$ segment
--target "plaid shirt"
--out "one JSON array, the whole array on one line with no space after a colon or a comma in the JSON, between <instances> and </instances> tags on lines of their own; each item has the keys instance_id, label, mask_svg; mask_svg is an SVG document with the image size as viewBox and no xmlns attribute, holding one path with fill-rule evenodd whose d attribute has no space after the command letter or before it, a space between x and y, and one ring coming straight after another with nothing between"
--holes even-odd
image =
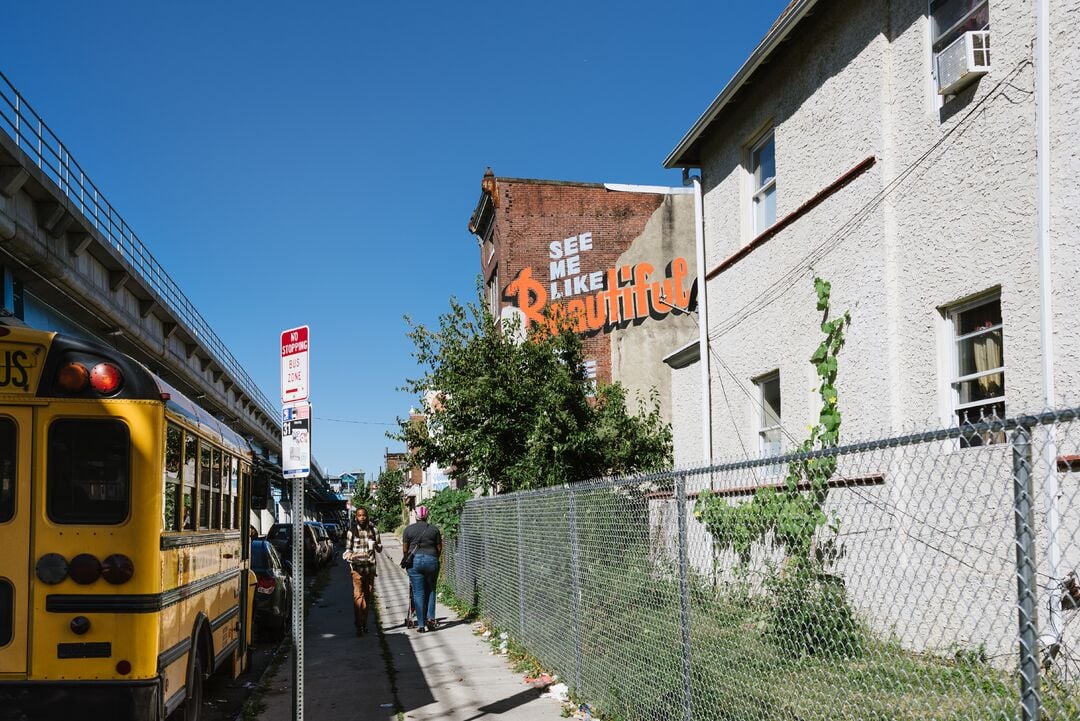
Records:
<instances>
[{"instance_id":1,"label":"plaid shirt","mask_svg":"<svg viewBox=\"0 0 1080 721\"><path fill-rule=\"evenodd\" d=\"M369 567L374 568L376 561L376 546L381 546L381 540L378 532L373 523L369 521L366 527L359 527L355 521L350 525L345 544L345 552L349 555L349 562L358 569ZM369 540L375 541L369 549Z\"/></svg>"}]
</instances>

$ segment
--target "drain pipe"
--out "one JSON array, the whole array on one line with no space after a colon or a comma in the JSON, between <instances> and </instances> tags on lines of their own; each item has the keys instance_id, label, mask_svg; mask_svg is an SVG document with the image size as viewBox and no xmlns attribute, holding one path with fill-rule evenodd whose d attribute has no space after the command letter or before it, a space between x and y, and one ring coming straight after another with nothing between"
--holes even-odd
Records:
<instances>
[{"instance_id":1,"label":"drain pipe","mask_svg":"<svg viewBox=\"0 0 1080 721\"><path fill-rule=\"evenodd\" d=\"M1049 0L1036 0L1035 83L1035 98L1037 183L1036 188L1037 239L1039 252L1040 316L1044 407L1049 410L1055 407L1054 351L1053 334L1050 215L1051 172L1050 161L1050 95ZM1043 460L1046 473L1043 486L1046 517L1048 571L1050 576L1049 623L1042 640L1047 655L1045 661L1051 661L1059 650L1062 627L1061 591L1061 552L1058 538L1060 521L1058 504L1057 449L1055 427L1050 424L1044 448Z\"/></svg>"},{"instance_id":2,"label":"drain pipe","mask_svg":"<svg viewBox=\"0 0 1080 721\"><path fill-rule=\"evenodd\" d=\"M697 275L697 294L699 337L699 361L701 368L701 385L702 459L708 467L713 463L712 443L711 382L707 288L702 189L700 175L690 176L688 168L683 168L683 185L693 185L694 194L694 217Z\"/></svg>"}]
</instances>

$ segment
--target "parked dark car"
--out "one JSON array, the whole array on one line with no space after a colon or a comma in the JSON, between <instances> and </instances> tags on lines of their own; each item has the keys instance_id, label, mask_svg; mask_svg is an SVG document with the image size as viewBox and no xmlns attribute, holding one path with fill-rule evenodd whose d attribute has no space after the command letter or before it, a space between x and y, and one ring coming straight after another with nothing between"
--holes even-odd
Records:
<instances>
[{"instance_id":1,"label":"parked dark car","mask_svg":"<svg viewBox=\"0 0 1080 721\"><path fill-rule=\"evenodd\" d=\"M320 566L332 562L334 553L333 544L325 528L321 523L310 522L306 524L313 532L315 536L317 544L318 562Z\"/></svg>"},{"instance_id":2,"label":"parked dark car","mask_svg":"<svg viewBox=\"0 0 1080 721\"><path fill-rule=\"evenodd\" d=\"M284 637L291 614L292 593L291 588L291 564L281 559L272 543L264 539L256 539L251 542L251 570L255 573L257 580L253 608L257 633L261 638L264 634L272 640L279 641Z\"/></svg>"},{"instance_id":3,"label":"parked dark car","mask_svg":"<svg viewBox=\"0 0 1080 721\"><path fill-rule=\"evenodd\" d=\"M343 540L343 537L340 524L333 522L323 522L322 525L326 530L332 542L337 543Z\"/></svg>"},{"instance_id":4,"label":"parked dark car","mask_svg":"<svg viewBox=\"0 0 1080 721\"><path fill-rule=\"evenodd\" d=\"M282 559L292 559L292 536L293 528L292 523L275 523L268 531L266 538L274 547ZM305 572L315 570L317 566L321 564L322 560L316 535L309 522L305 522L304 547L304 560Z\"/></svg>"}]
</instances>

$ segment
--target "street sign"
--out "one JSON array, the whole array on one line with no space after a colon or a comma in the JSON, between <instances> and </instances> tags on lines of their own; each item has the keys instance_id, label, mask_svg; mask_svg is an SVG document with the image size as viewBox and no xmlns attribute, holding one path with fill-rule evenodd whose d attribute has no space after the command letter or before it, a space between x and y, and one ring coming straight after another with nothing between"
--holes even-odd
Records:
<instances>
[{"instance_id":1,"label":"street sign","mask_svg":"<svg viewBox=\"0 0 1080 721\"><path fill-rule=\"evenodd\" d=\"M283 405L309 400L309 326L303 326L285 331L281 334L281 396Z\"/></svg>"},{"instance_id":2,"label":"street sign","mask_svg":"<svg viewBox=\"0 0 1080 721\"><path fill-rule=\"evenodd\" d=\"M311 409L310 403L299 403L282 408L282 466L283 474L286 478L305 477L310 473Z\"/></svg>"}]
</instances>

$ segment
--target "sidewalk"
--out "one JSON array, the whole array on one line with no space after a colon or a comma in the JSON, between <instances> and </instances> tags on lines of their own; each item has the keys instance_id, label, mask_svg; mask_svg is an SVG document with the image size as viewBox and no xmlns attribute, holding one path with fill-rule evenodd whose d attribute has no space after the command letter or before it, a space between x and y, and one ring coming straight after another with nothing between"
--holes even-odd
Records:
<instances>
[{"instance_id":1,"label":"sidewalk","mask_svg":"<svg viewBox=\"0 0 1080 721\"><path fill-rule=\"evenodd\" d=\"M390 652L399 700L406 719L417 721L553 721L560 718L561 705L549 698L539 698L540 692L523 684L521 676L512 672L504 658L491 655L490 646L472 634L471 624L439 604L440 630L423 634L405 628L403 623L408 606L408 578L398 565L401 555L400 543L388 534L383 537L385 551L380 557L376 587L384 636ZM320 601L311 608L305 627L305 719L393 721L397 718L393 690L373 616L369 621L369 633L362 637L354 636L351 607L351 584L347 565L339 557L330 571L331 577ZM266 710L258 717L267 721L292 721L292 663L290 658L269 681L270 691L265 695Z\"/></svg>"}]
</instances>

